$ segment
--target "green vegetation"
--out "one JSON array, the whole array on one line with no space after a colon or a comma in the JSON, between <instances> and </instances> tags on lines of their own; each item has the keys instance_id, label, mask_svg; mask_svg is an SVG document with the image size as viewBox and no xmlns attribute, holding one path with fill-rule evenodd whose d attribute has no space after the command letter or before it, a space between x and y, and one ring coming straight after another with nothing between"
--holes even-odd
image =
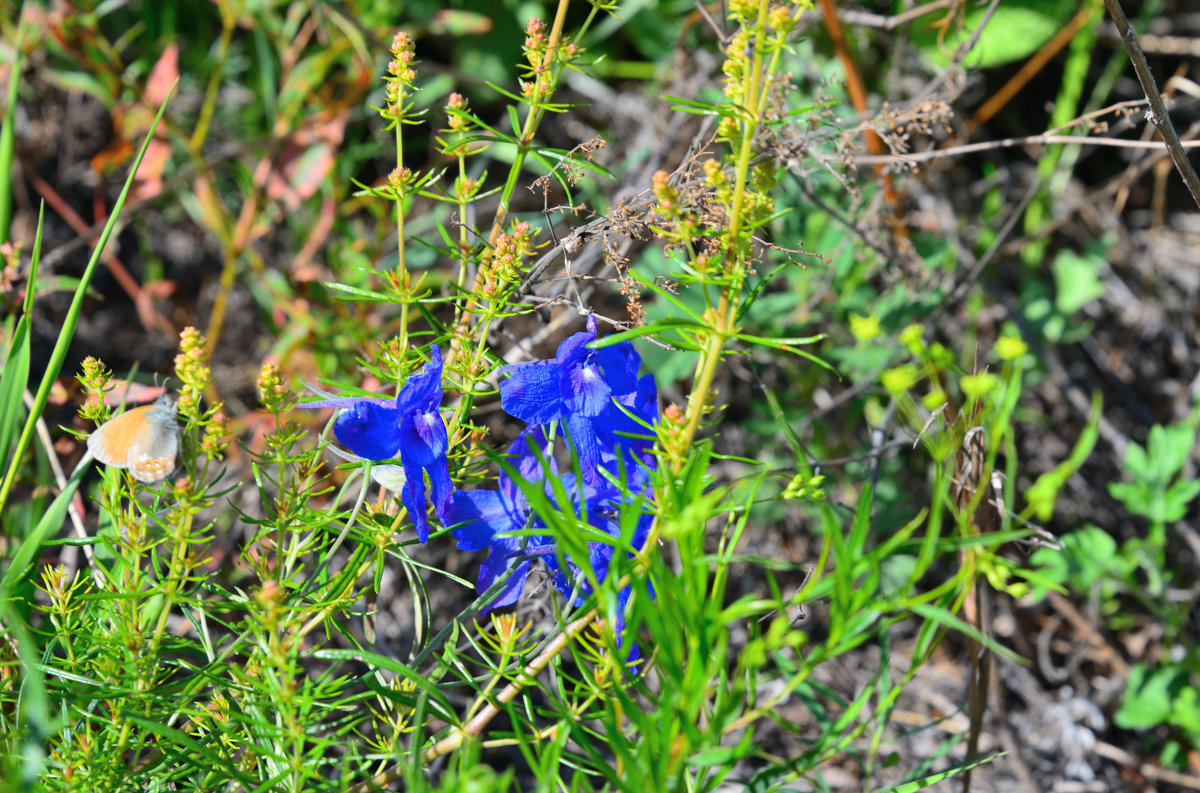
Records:
<instances>
[{"instance_id":1,"label":"green vegetation","mask_svg":"<svg viewBox=\"0 0 1200 793\"><path fill-rule=\"evenodd\" d=\"M6 6L0 25L8 87L0 144L0 788L50 790L833 790L909 791L1022 769L1042 783L1119 778L1091 748L1097 736L1182 778L1197 770L1196 533L1187 526L1200 486L1191 463L1200 417L1195 390L1143 386L1188 370L1192 325L1154 339L1149 355L1112 329L1133 295L1137 244L1161 245L1191 207L1164 166L1148 198L1139 161L1097 163L1091 144L1133 129L1143 108L1116 95L1126 53L1097 49L1106 20L1101 2L1006 3L994 14L961 2L885 19L841 2L576 3L255 3L223 1ZM145 412L105 425L163 381L179 413L180 453L171 476L132 474L136 454L173 429ZM1047 704L1007 707L1028 667L1040 673ZM1135 219L1101 224L1095 205L1156 218L1158 235L1147 244ZM1016 716L1040 742L1006 746ZM1105 696L1079 688L1107 675L1125 684ZM1161 327L1191 311L1163 296ZM1054 106L1038 116L1008 88ZM83 450L100 432L108 466Z\"/></svg>"}]
</instances>

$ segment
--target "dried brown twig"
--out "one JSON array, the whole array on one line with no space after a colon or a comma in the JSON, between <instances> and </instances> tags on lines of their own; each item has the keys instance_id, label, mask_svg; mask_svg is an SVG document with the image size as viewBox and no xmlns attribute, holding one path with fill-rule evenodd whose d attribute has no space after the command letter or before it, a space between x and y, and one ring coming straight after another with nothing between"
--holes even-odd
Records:
<instances>
[{"instance_id":1,"label":"dried brown twig","mask_svg":"<svg viewBox=\"0 0 1200 793\"><path fill-rule=\"evenodd\" d=\"M1150 111L1147 115L1148 120L1156 127L1162 136L1172 160L1197 205L1200 206L1200 178L1188 159L1165 106L1143 52L1118 0L1105 0L1105 6L1113 19L1122 38L1140 84L1150 105Z\"/></svg>"},{"instance_id":2,"label":"dried brown twig","mask_svg":"<svg viewBox=\"0 0 1200 793\"><path fill-rule=\"evenodd\" d=\"M906 154L877 156L871 155L848 155L839 159L849 159L855 163L872 164L883 162L913 164L984 151L1035 144L1067 144L1100 145L1119 148L1162 150L1165 144L1158 141L1145 141L1081 135L1065 135L1041 134L1017 138L1010 138ZM1180 141L1176 138L1180 149L1200 148L1200 141Z\"/></svg>"}]
</instances>

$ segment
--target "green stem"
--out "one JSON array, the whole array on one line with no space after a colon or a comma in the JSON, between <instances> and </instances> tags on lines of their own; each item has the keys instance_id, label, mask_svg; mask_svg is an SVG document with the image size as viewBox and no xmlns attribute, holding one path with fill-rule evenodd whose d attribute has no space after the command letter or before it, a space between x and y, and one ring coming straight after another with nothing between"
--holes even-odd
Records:
<instances>
[{"instance_id":1,"label":"green stem","mask_svg":"<svg viewBox=\"0 0 1200 793\"><path fill-rule=\"evenodd\" d=\"M711 329L697 368L697 373L694 378L687 409L687 422L683 431L684 447L690 447L699 429L720 359L725 339L717 330ZM677 464L675 474L682 466L682 460ZM722 304L726 303L723 295Z\"/></svg>"},{"instance_id":2,"label":"green stem","mask_svg":"<svg viewBox=\"0 0 1200 793\"><path fill-rule=\"evenodd\" d=\"M25 14L20 14L8 87L6 112L3 126L0 130L0 244L9 241L9 229L12 213L12 194L11 190L12 170L15 148L15 131L14 127L22 62L21 52L26 27Z\"/></svg>"},{"instance_id":3,"label":"green stem","mask_svg":"<svg viewBox=\"0 0 1200 793\"><path fill-rule=\"evenodd\" d=\"M401 283L407 285L407 277L404 232L405 227L404 204L403 194L396 196L396 215L398 263L397 268L400 274ZM401 119L397 118L395 124L396 146L396 166L402 173L403 165L403 124ZM403 86L401 84L398 95L397 107L404 108L405 94ZM407 323L402 323L401 340L403 344Z\"/></svg>"},{"instance_id":4,"label":"green stem","mask_svg":"<svg viewBox=\"0 0 1200 793\"><path fill-rule=\"evenodd\" d=\"M224 66L228 53L232 35L241 11L241 3L232 9L226 2L219 2L222 30L211 69L204 100L189 146L189 149L195 157L201 150L206 139L218 96Z\"/></svg>"},{"instance_id":5,"label":"green stem","mask_svg":"<svg viewBox=\"0 0 1200 793\"><path fill-rule=\"evenodd\" d=\"M193 512L188 508L180 517L173 538L174 546L166 580L163 589L163 601L156 625L150 643L150 653L156 653L164 633L171 610L175 604L177 596L190 571L186 569L185 561L191 538L191 529L193 521Z\"/></svg>"},{"instance_id":6,"label":"green stem","mask_svg":"<svg viewBox=\"0 0 1200 793\"><path fill-rule=\"evenodd\" d=\"M531 149L534 135L545 113L544 102L549 98L536 91L529 101L530 109L519 135L516 155L510 173L519 174L523 168L526 157ZM550 94L554 91L562 70L557 61L557 51L560 45L569 0L560 0L547 45L547 57L553 64L554 71L550 83ZM502 193L489 237L489 243L495 243L506 219L512 196L517 186L517 181L514 177L507 182Z\"/></svg>"},{"instance_id":7,"label":"green stem","mask_svg":"<svg viewBox=\"0 0 1200 793\"><path fill-rule=\"evenodd\" d=\"M740 304L739 299L746 271L743 233L747 187L757 130L765 110L769 93L764 86L778 67L780 51L777 47L764 71L762 54L767 33L768 0L759 0L759 10L754 32L752 63L747 72L742 93L747 110L742 117L743 127L735 165L735 186L730 210L726 254L726 271L729 276L721 288L721 298L715 312L710 312L712 323L695 375L687 411L687 421L683 433L684 444L690 445L698 432L725 343L737 333L736 320Z\"/></svg>"},{"instance_id":8,"label":"green stem","mask_svg":"<svg viewBox=\"0 0 1200 793\"><path fill-rule=\"evenodd\" d=\"M460 194L458 198L459 230L459 261L460 267L457 281L458 293L463 294L466 288L466 278L468 266L470 260L468 240L468 233L466 225L466 216L469 203L466 196ZM460 183L468 178L465 155L457 156ZM462 302L456 304L458 315L456 321L461 318Z\"/></svg>"}]
</instances>

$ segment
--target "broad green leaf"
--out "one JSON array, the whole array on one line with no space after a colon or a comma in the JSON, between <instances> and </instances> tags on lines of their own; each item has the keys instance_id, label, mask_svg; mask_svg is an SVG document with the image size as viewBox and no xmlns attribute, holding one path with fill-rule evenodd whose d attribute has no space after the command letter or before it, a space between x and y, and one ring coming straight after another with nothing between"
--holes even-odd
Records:
<instances>
[{"instance_id":1,"label":"broad green leaf","mask_svg":"<svg viewBox=\"0 0 1200 793\"><path fill-rule=\"evenodd\" d=\"M1124 729L1150 729L1167 723L1172 711L1172 699L1170 690L1176 676L1173 670L1166 669L1152 670L1144 664L1135 664L1130 671L1125 693L1120 706L1113 718L1114 724Z\"/></svg>"},{"instance_id":2,"label":"broad green leaf","mask_svg":"<svg viewBox=\"0 0 1200 793\"><path fill-rule=\"evenodd\" d=\"M989 4L967 4L962 27L954 29L941 40L941 30L936 24L944 19L942 14L931 14L913 27L913 38L927 59L939 68L947 65L960 44L972 38L981 22L989 21L963 62L967 67L985 69L1025 59L1039 50L1066 24L1077 6L1075 0L1006 0L1000 3L988 21Z\"/></svg>"}]
</instances>

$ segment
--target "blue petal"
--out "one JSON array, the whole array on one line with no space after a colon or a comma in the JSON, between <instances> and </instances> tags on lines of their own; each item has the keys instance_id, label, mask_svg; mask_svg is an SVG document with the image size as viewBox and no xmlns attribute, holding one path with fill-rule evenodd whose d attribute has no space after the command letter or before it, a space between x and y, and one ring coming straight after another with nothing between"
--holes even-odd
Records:
<instances>
[{"instance_id":1,"label":"blue petal","mask_svg":"<svg viewBox=\"0 0 1200 793\"><path fill-rule=\"evenodd\" d=\"M508 452L508 461L514 466L521 481L533 483L547 479L547 472L543 466L542 459L548 464L550 475L557 476L557 467L553 458L553 450L549 446L542 428L538 426L531 426L519 434L510 445ZM526 507L528 500L517 484L507 473L501 472L499 484L501 491L516 504ZM535 446L541 452L542 460L532 451Z\"/></svg>"},{"instance_id":2,"label":"blue petal","mask_svg":"<svg viewBox=\"0 0 1200 793\"><path fill-rule=\"evenodd\" d=\"M496 534L513 528L514 522L523 521L515 512L514 505L499 492L491 490L456 491L446 509L444 521L450 524L464 524L451 530L459 548L465 551L481 551L492 546Z\"/></svg>"},{"instance_id":3,"label":"blue petal","mask_svg":"<svg viewBox=\"0 0 1200 793\"><path fill-rule=\"evenodd\" d=\"M637 373L640 364L640 356L631 342L625 341L609 347L594 351L595 359L604 372L605 378L615 394L622 395L633 392L638 388Z\"/></svg>"},{"instance_id":4,"label":"blue petal","mask_svg":"<svg viewBox=\"0 0 1200 793\"><path fill-rule=\"evenodd\" d=\"M510 605L518 599L523 589L530 567L530 561L517 562L512 574L497 598L481 610L480 614L485 614L496 608ZM500 578L510 565L510 561L497 549L493 549L482 565L477 583L477 592L482 594L488 590L496 580Z\"/></svg>"},{"instance_id":5,"label":"blue petal","mask_svg":"<svg viewBox=\"0 0 1200 793\"><path fill-rule=\"evenodd\" d=\"M448 462L444 455L430 458L422 463L421 453L410 454L407 447L402 450L401 461L406 477L405 485L401 493L401 499L411 517L420 542L425 544L429 533L429 525L426 513L426 489L424 479L424 472L429 472L433 493L433 502L436 511L440 518L445 511L453 494L453 489L448 470ZM428 451L418 444L413 448L423 452Z\"/></svg>"},{"instance_id":6,"label":"blue petal","mask_svg":"<svg viewBox=\"0 0 1200 793\"><path fill-rule=\"evenodd\" d=\"M421 372L412 375L411 374L397 398L397 408L407 412L420 410L427 411L435 408L440 404L442 396L441 379L443 365L439 348L435 344L431 349L431 360L425 364Z\"/></svg>"},{"instance_id":7,"label":"blue petal","mask_svg":"<svg viewBox=\"0 0 1200 793\"><path fill-rule=\"evenodd\" d=\"M401 441L400 432L401 413L394 408L389 401L357 399L352 406L344 409L335 420L334 433L340 443L359 457L375 461L392 459L399 453Z\"/></svg>"},{"instance_id":8,"label":"blue petal","mask_svg":"<svg viewBox=\"0 0 1200 793\"><path fill-rule=\"evenodd\" d=\"M559 388L562 368L554 362L540 361L512 366L505 370L508 377L500 386L502 410L529 424L543 424L562 417L565 407Z\"/></svg>"},{"instance_id":9,"label":"blue petal","mask_svg":"<svg viewBox=\"0 0 1200 793\"><path fill-rule=\"evenodd\" d=\"M440 519L443 515L454 493L452 481L449 474L447 458L443 455L425 467L429 475L432 490L431 497L435 510Z\"/></svg>"},{"instance_id":10,"label":"blue petal","mask_svg":"<svg viewBox=\"0 0 1200 793\"><path fill-rule=\"evenodd\" d=\"M647 512L640 515L638 521L631 544L635 548L640 549L644 546L653 522L653 514ZM653 597L653 590L648 581L647 585L651 587L651 597Z\"/></svg>"},{"instance_id":11,"label":"blue petal","mask_svg":"<svg viewBox=\"0 0 1200 793\"><path fill-rule=\"evenodd\" d=\"M652 375L647 374L639 380L637 392L618 398L620 405L614 404L594 421L601 450L602 465L616 475L623 465L628 486L635 490L645 486L648 480L644 467L654 468L654 459L650 451L653 445L654 431L643 424L653 425L658 416L657 393ZM624 463L618 462L618 454L624 458ZM623 454L627 451L633 454Z\"/></svg>"},{"instance_id":12,"label":"blue petal","mask_svg":"<svg viewBox=\"0 0 1200 793\"><path fill-rule=\"evenodd\" d=\"M607 578L613 557L616 549L610 544L599 542L590 542L589 547L589 560L598 582L602 582Z\"/></svg>"},{"instance_id":13,"label":"blue petal","mask_svg":"<svg viewBox=\"0 0 1200 793\"><path fill-rule=\"evenodd\" d=\"M623 410L615 404L611 404L595 421L597 434L607 451L615 451L614 447L637 448L648 445L648 441L633 436L644 436L650 432L627 414L626 411L635 412L628 406Z\"/></svg>"},{"instance_id":14,"label":"blue petal","mask_svg":"<svg viewBox=\"0 0 1200 793\"><path fill-rule=\"evenodd\" d=\"M401 492L401 499L411 518L419 540L423 544L427 541L429 533L429 524L426 512L425 486L422 466L402 456L401 460L406 476L405 486Z\"/></svg>"},{"instance_id":15,"label":"blue petal","mask_svg":"<svg viewBox=\"0 0 1200 793\"><path fill-rule=\"evenodd\" d=\"M601 460L600 446L597 438L593 419L571 414L567 423L571 441L575 447L585 479L588 483L597 483L604 480L599 471Z\"/></svg>"},{"instance_id":16,"label":"blue petal","mask_svg":"<svg viewBox=\"0 0 1200 793\"><path fill-rule=\"evenodd\" d=\"M647 424L653 425L658 416L658 394L653 374L646 374L638 380L637 389L633 404L633 412Z\"/></svg>"},{"instance_id":17,"label":"blue petal","mask_svg":"<svg viewBox=\"0 0 1200 793\"><path fill-rule=\"evenodd\" d=\"M568 408L572 413L590 417L596 416L611 404L613 389L606 380L603 371L597 366L593 355L588 355L577 363L563 366L563 378L560 388Z\"/></svg>"},{"instance_id":18,"label":"blue petal","mask_svg":"<svg viewBox=\"0 0 1200 793\"><path fill-rule=\"evenodd\" d=\"M576 365L592 352L587 349L587 345L596 339L595 324L593 320L589 326L591 331L585 332L578 332L569 336L560 343L556 355L556 361L563 366L569 366Z\"/></svg>"},{"instance_id":19,"label":"blue petal","mask_svg":"<svg viewBox=\"0 0 1200 793\"><path fill-rule=\"evenodd\" d=\"M568 561L566 568L561 565L557 555L546 555L542 557L552 575L552 583L567 601L568 606L575 607L582 605L588 594L586 582L579 575L578 567Z\"/></svg>"},{"instance_id":20,"label":"blue petal","mask_svg":"<svg viewBox=\"0 0 1200 793\"><path fill-rule=\"evenodd\" d=\"M510 445L508 452L510 459L520 476L527 481L538 481L544 478L543 459L550 465L552 471L556 471L551 447L546 438L544 430L537 425L520 432ZM540 455L535 454L535 448Z\"/></svg>"},{"instance_id":21,"label":"blue petal","mask_svg":"<svg viewBox=\"0 0 1200 793\"><path fill-rule=\"evenodd\" d=\"M437 408L425 411L414 411L406 413L400 422L399 435L402 456L410 456L422 465L428 465L437 459L444 457L448 446L447 428Z\"/></svg>"},{"instance_id":22,"label":"blue petal","mask_svg":"<svg viewBox=\"0 0 1200 793\"><path fill-rule=\"evenodd\" d=\"M620 490L613 485L606 479L602 477L595 481L588 481L585 476L582 499L586 504L589 513L598 515L606 508L619 508L621 496ZM572 481L569 491L578 503L581 495L573 488L574 482ZM608 531L608 527L597 523L597 527Z\"/></svg>"},{"instance_id":23,"label":"blue petal","mask_svg":"<svg viewBox=\"0 0 1200 793\"><path fill-rule=\"evenodd\" d=\"M519 597L530 567L531 560L514 558L522 554L521 547L542 542L545 538L519 536L515 537L507 537L502 535L494 538L489 556L482 565L477 585L477 591L482 594L509 568L515 570L503 589L499 598L484 609L483 614L495 607L512 604Z\"/></svg>"},{"instance_id":24,"label":"blue petal","mask_svg":"<svg viewBox=\"0 0 1200 793\"><path fill-rule=\"evenodd\" d=\"M635 641L628 641L625 634L626 620L626 613L628 609L628 603L631 593L631 587L626 587L617 595L616 612L613 626L617 639L618 650L627 644L630 648L625 660L626 665L632 665L641 658L640 649ZM636 672L636 668L631 668L629 672Z\"/></svg>"}]
</instances>

